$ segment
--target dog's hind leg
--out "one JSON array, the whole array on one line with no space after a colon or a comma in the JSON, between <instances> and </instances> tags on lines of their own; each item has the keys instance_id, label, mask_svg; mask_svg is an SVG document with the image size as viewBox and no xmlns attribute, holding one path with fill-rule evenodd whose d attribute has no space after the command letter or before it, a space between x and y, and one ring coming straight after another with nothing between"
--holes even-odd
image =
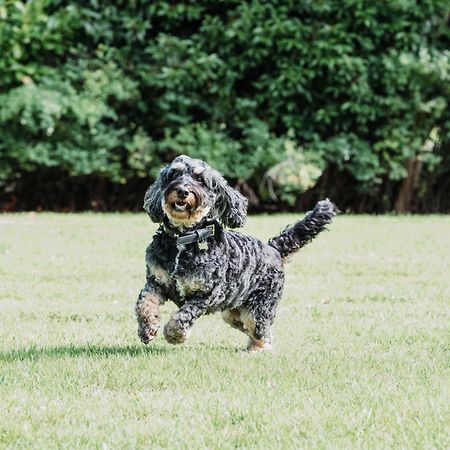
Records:
<instances>
[{"instance_id":1,"label":"dog's hind leg","mask_svg":"<svg viewBox=\"0 0 450 450\"><path fill-rule=\"evenodd\" d=\"M274 277L268 284L254 291L245 303L245 307L247 314L241 314L245 328L249 330L248 335L249 336L248 351L262 351L272 349L273 342L273 338L271 330L275 317L277 306L281 298L284 280L284 277Z\"/></svg>"},{"instance_id":2,"label":"dog's hind leg","mask_svg":"<svg viewBox=\"0 0 450 450\"><path fill-rule=\"evenodd\" d=\"M252 335L249 335L249 340L247 348L247 351L252 352L272 350L273 346L273 336L271 330L271 326L267 324L262 325L256 321L255 326L255 330Z\"/></svg>"},{"instance_id":3,"label":"dog's hind leg","mask_svg":"<svg viewBox=\"0 0 450 450\"><path fill-rule=\"evenodd\" d=\"M222 313L223 320L232 327L244 333L249 337L249 341L247 349L249 351L260 351L272 349L272 342L271 323L266 318L256 317L245 307L240 307L226 310L225 309Z\"/></svg>"},{"instance_id":4,"label":"dog's hind leg","mask_svg":"<svg viewBox=\"0 0 450 450\"><path fill-rule=\"evenodd\" d=\"M233 328L237 329L242 332L247 334L247 332L241 319L241 312L239 308L233 308L231 309L226 309L222 311L222 317L225 322Z\"/></svg>"},{"instance_id":5,"label":"dog's hind leg","mask_svg":"<svg viewBox=\"0 0 450 450\"><path fill-rule=\"evenodd\" d=\"M138 323L138 334L142 342L146 344L153 340L156 336L160 326L160 322L161 318L159 308L160 304L162 301L161 295L156 290L147 288L142 290L138 298L135 308L136 315Z\"/></svg>"}]
</instances>

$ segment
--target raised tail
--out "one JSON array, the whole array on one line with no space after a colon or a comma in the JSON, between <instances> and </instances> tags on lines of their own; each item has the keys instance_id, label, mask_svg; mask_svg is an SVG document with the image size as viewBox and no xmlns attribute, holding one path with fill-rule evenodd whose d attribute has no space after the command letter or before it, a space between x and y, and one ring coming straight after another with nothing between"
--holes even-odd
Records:
<instances>
[{"instance_id":1,"label":"raised tail","mask_svg":"<svg viewBox=\"0 0 450 450\"><path fill-rule=\"evenodd\" d=\"M304 219L286 228L280 235L269 240L269 245L277 249L283 260L288 256L301 248L313 240L318 234L324 230L338 212L337 208L328 198L318 202L312 211L308 213Z\"/></svg>"}]
</instances>

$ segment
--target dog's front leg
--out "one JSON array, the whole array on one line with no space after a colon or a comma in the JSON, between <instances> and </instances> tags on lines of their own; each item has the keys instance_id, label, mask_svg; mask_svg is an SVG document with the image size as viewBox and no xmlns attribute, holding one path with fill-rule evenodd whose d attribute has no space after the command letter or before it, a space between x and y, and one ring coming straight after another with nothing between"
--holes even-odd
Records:
<instances>
[{"instance_id":1,"label":"dog's front leg","mask_svg":"<svg viewBox=\"0 0 450 450\"><path fill-rule=\"evenodd\" d=\"M147 285L144 290L142 290L138 298L135 309L138 325L138 334L142 342L146 344L153 340L156 336L160 326L161 315L160 315L159 306L162 300L161 296L157 289Z\"/></svg>"},{"instance_id":2,"label":"dog's front leg","mask_svg":"<svg viewBox=\"0 0 450 450\"><path fill-rule=\"evenodd\" d=\"M164 327L164 336L167 341L172 344L177 344L185 342L189 337L194 321L206 312L207 308L206 302L200 301L189 301L173 314L168 322Z\"/></svg>"}]
</instances>

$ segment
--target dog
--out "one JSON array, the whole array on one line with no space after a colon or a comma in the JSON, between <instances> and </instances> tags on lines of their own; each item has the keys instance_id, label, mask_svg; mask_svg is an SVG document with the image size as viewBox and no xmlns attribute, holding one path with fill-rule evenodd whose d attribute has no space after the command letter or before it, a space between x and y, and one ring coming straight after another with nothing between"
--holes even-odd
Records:
<instances>
[{"instance_id":1,"label":"dog","mask_svg":"<svg viewBox=\"0 0 450 450\"><path fill-rule=\"evenodd\" d=\"M249 340L247 350L260 351L272 348L272 334L271 329L282 293L284 280L283 266L288 257L316 237L331 221L337 210L334 204L327 199L317 203L314 209L302 220L287 228L278 236L264 243L258 239L225 229L243 227L247 213L247 199L227 184L223 176L203 161L182 155L161 170L158 177L145 194L144 207L152 221L160 225L146 251L146 283L138 298L135 309L138 325L138 335L145 345L155 338L160 327L161 315L158 307L169 299L177 305L178 309L164 326L164 337L171 345L186 342L196 320L206 314L221 312L225 322L248 336Z\"/></svg>"}]
</instances>

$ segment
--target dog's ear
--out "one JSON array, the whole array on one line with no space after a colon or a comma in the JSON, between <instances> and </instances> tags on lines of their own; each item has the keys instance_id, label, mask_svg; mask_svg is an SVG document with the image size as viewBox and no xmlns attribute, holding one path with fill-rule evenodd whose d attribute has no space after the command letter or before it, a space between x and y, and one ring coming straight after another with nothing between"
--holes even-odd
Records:
<instances>
[{"instance_id":1,"label":"dog's ear","mask_svg":"<svg viewBox=\"0 0 450 450\"><path fill-rule=\"evenodd\" d=\"M216 208L217 216L224 226L231 228L238 228L244 225L247 214L248 201L241 193L229 186L226 180L216 171L212 169L211 173L215 187L215 190L218 195L216 202Z\"/></svg>"},{"instance_id":2,"label":"dog's ear","mask_svg":"<svg viewBox=\"0 0 450 450\"><path fill-rule=\"evenodd\" d=\"M168 168L163 168L160 172L157 178L153 184L149 187L145 194L143 207L150 217L153 222L158 223L162 222L164 218L164 213L162 207L162 201L161 180L163 175Z\"/></svg>"},{"instance_id":3,"label":"dog's ear","mask_svg":"<svg viewBox=\"0 0 450 450\"><path fill-rule=\"evenodd\" d=\"M248 200L240 193L234 189L229 186L227 186L225 190L226 194L226 198L224 211L222 215L222 221L225 226L232 228L238 228L243 226L245 222L247 214Z\"/></svg>"}]
</instances>

